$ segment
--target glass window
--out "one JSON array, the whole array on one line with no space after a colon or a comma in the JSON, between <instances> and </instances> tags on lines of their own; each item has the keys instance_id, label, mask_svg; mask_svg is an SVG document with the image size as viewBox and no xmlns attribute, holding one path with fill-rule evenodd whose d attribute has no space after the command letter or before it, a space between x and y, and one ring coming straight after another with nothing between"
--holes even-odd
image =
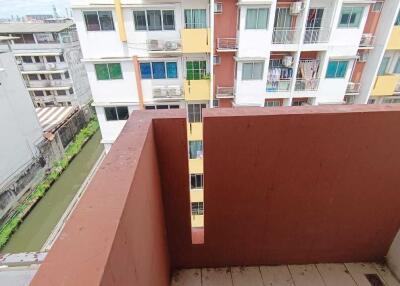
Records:
<instances>
[{"instance_id":1,"label":"glass window","mask_svg":"<svg viewBox=\"0 0 400 286\"><path fill-rule=\"evenodd\" d=\"M257 8L259 9L253 8L248 8L246 14L246 19L245 28L248 29L267 29L268 23L268 17L269 9L267 8Z\"/></svg>"},{"instance_id":2,"label":"glass window","mask_svg":"<svg viewBox=\"0 0 400 286\"><path fill-rule=\"evenodd\" d=\"M56 62L56 57L54 56L46 56L46 62L47 62L50 63L48 62L52 63Z\"/></svg>"},{"instance_id":3,"label":"glass window","mask_svg":"<svg viewBox=\"0 0 400 286\"><path fill-rule=\"evenodd\" d=\"M202 120L202 109L205 108L206 108L206 104L188 104L188 118L190 123L199 122L203 121Z\"/></svg>"},{"instance_id":4,"label":"glass window","mask_svg":"<svg viewBox=\"0 0 400 286\"><path fill-rule=\"evenodd\" d=\"M190 159L198 159L203 157L203 148L202 143L204 143L200 140L197 140L193 141L189 141L189 151Z\"/></svg>"},{"instance_id":5,"label":"glass window","mask_svg":"<svg viewBox=\"0 0 400 286\"><path fill-rule=\"evenodd\" d=\"M14 34L12 35L19 38L14 40L13 39L14 43L18 43L25 44L35 43L35 40L33 34Z\"/></svg>"},{"instance_id":6,"label":"glass window","mask_svg":"<svg viewBox=\"0 0 400 286\"><path fill-rule=\"evenodd\" d=\"M344 78L346 75L348 63L348 61L330 60L328 66L326 76L326 78Z\"/></svg>"},{"instance_id":7,"label":"glass window","mask_svg":"<svg viewBox=\"0 0 400 286\"><path fill-rule=\"evenodd\" d=\"M206 13L206 9L185 9L184 13L185 15L185 28L190 29L206 28L207 26Z\"/></svg>"},{"instance_id":8,"label":"glass window","mask_svg":"<svg viewBox=\"0 0 400 286\"><path fill-rule=\"evenodd\" d=\"M112 12L110 11L87 11L83 12L87 29L89 31L105 31L114 30L114 25L113 21Z\"/></svg>"},{"instance_id":9,"label":"glass window","mask_svg":"<svg viewBox=\"0 0 400 286\"><path fill-rule=\"evenodd\" d=\"M151 71L151 67L150 63L140 63L141 78L144 79L150 79L152 78Z\"/></svg>"},{"instance_id":10,"label":"glass window","mask_svg":"<svg viewBox=\"0 0 400 286\"><path fill-rule=\"evenodd\" d=\"M34 59L35 64L36 63L40 63L41 61L39 56L35 56L33 57Z\"/></svg>"},{"instance_id":11,"label":"glass window","mask_svg":"<svg viewBox=\"0 0 400 286\"><path fill-rule=\"evenodd\" d=\"M383 1L377 1L376 3L372 4L372 6L371 11L374 12L380 12L382 10L383 6Z\"/></svg>"},{"instance_id":12,"label":"glass window","mask_svg":"<svg viewBox=\"0 0 400 286\"><path fill-rule=\"evenodd\" d=\"M135 30L141 31L145 30L143 31L147 30L146 22L146 18L145 11L134 11L133 14L134 16Z\"/></svg>"},{"instance_id":13,"label":"glass window","mask_svg":"<svg viewBox=\"0 0 400 286\"><path fill-rule=\"evenodd\" d=\"M203 188L203 174L191 174L191 189L198 189Z\"/></svg>"},{"instance_id":14,"label":"glass window","mask_svg":"<svg viewBox=\"0 0 400 286\"><path fill-rule=\"evenodd\" d=\"M175 24L174 15L174 11L172 10L164 10L166 11L162 11L163 17L163 29L166 30L175 30Z\"/></svg>"},{"instance_id":15,"label":"glass window","mask_svg":"<svg viewBox=\"0 0 400 286\"><path fill-rule=\"evenodd\" d=\"M36 96L44 96L44 92L40 90L36 90L38 91L33 91L35 97Z\"/></svg>"},{"instance_id":16,"label":"glass window","mask_svg":"<svg viewBox=\"0 0 400 286\"><path fill-rule=\"evenodd\" d=\"M32 62L32 57L30 56L23 56L21 57L24 64L25 63L32 63L33 61Z\"/></svg>"},{"instance_id":17,"label":"glass window","mask_svg":"<svg viewBox=\"0 0 400 286\"><path fill-rule=\"evenodd\" d=\"M221 2L214 2L214 12L215 14L219 14L222 13L223 9L223 3Z\"/></svg>"},{"instance_id":18,"label":"glass window","mask_svg":"<svg viewBox=\"0 0 400 286\"><path fill-rule=\"evenodd\" d=\"M116 107L104 107L106 119L107 121L126 120L129 118L129 114L128 107L126 106L120 106Z\"/></svg>"},{"instance_id":19,"label":"glass window","mask_svg":"<svg viewBox=\"0 0 400 286\"><path fill-rule=\"evenodd\" d=\"M189 80L197 80L204 79L204 78L206 74L206 61L187 61L186 64L186 79Z\"/></svg>"},{"instance_id":20,"label":"glass window","mask_svg":"<svg viewBox=\"0 0 400 286\"><path fill-rule=\"evenodd\" d=\"M59 57L60 62L64 62L65 60L64 61L64 57L65 56L61 55Z\"/></svg>"},{"instance_id":21,"label":"glass window","mask_svg":"<svg viewBox=\"0 0 400 286\"><path fill-rule=\"evenodd\" d=\"M165 63L163 62L152 62L153 79L165 79L166 77L165 67Z\"/></svg>"},{"instance_id":22,"label":"glass window","mask_svg":"<svg viewBox=\"0 0 400 286\"><path fill-rule=\"evenodd\" d=\"M399 57L396 63L396 65L394 71L395 74L400 74L400 57Z\"/></svg>"},{"instance_id":23,"label":"glass window","mask_svg":"<svg viewBox=\"0 0 400 286\"><path fill-rule=\"evenodd\" d=\"M72 87L70 89L69 87L69 91L68 89L70 95L71 95L75 92L74 91Z\"/></svg>"},{"instance_id":24,"label":"glass window","mask_svg":"<svg viewBox=\"0 0 400 286\"><path fill-rule=\"evenodd\" d=\"M58 96L65 96L66 94L66 90L58 90L57 93Z\"/></svg>"},{"instance_id":25,"label":"glass window","mask_svg":"<svg viewBox=\"0 0 400 286\"><path fill-rule=\"evenodd\" d=\"M258 80L262 79L263 75L264 62L254 62L252 63L243 63L242 76L242 80Z\"/></svg>"},{"instance_id":26,"label":"glass window","mask_svg":"<svg viewBox=\"0 0 400 286\"><path fill-rule=\"evenodd\" d=\"M167 62L166 64L167 74L167 78L178 78L177 71L177 63L175 62Z\"/></svg>"},{"instance_id":27,"label":"glass window","mask_svg":"<svg viewBox=\"0 0 400 286\"><path fill-rule=\"evenodd\" d=\"M204 213L204 203L202 202L192 202L191 205L192 211L192 215L203 215Z\"/></svg>"},{"instance_id":28,"label":"glass window","mask_svg":"<svg viewBox=\"0 0 400 286\"><path fill-rule=\"evenodd\" d=\"M395 23L396 26L400 26L400 11L399 14L397 16Z\"/></svg>"},{"instance_id":29,"label":"glass window","mask_svg":"<svg viewBox=\"0 0 400 286\"><path fill-rule=\"evenodd\" d=\"M390 57L385 57L383 58L378 71L378 75L384 75L386 74L390 59Z\"/></svg>"},{"instance_id":30,"label":"glass window","mask_svg":"<svg viewBox=\"0 0 400 286\"><path fill-rule=\"evenodd\" d=\"M60 80L61 78L61 74L59 73L56 73L52 74L52 79L55 80Z\"/></svg>"},{"instance_id":31,"label":"glass window","mask_svg":"<svg viewBox=\"0 0 400 286\"><path fill-rule=\"evenodd\" d=\"M148 29L149 31L153 31L162 30L161 17L161 11L159 10L148 10L146 11L147 15L147 21Z\"/></svg>"},{"instance_id":32,"label":"glass window","mask_svg":"<svg viewBox=\"0 0 400 286\"><path fill-rule=\"evenodd\" d=\"M339 25L338 27L341 28L358 28L360 24L362 16L364 9L363 7L346 7L346 6L342 8Z\"/></svg>"},{"instance_id":33,"label":"glass window","mask_svg":"<svg viewBox=\"0 0 400 286\"><path fill-rule=\"evenodd\" d=\"M107 64L95 64L95 68L96 74L98 80L123 79L120 63L111 63Z\"/></svg>"},{"instance_id":34,"label":"glass window","mask_svg":"<svg viewBox=\"0 0 400 286\"><path fill-rule=\"evenodd\" d=\"M39 78L37 74L29 74L28 77L29 80L39 80Z\"/></svg>"},{"instance_id":35,"label":"glass window","mask_svg":"<svg viewBox=\"0 0 400 286\"><path fill-rule=\"evenodd\" d=\"M64 76L67 80L68 79L70 78L69 73L67 70L64 74Z\"/></svg>"},{"instance_id":36,"label":"glass window","mask_svg":"<svg viewBox=\"0 0 400 286\"><path fill-rule=\"evenodd\" d=\"M281 106L282 104L280 100L266 100L264 106L265 107L274 107Z\"/></svg>"}]
</instances>

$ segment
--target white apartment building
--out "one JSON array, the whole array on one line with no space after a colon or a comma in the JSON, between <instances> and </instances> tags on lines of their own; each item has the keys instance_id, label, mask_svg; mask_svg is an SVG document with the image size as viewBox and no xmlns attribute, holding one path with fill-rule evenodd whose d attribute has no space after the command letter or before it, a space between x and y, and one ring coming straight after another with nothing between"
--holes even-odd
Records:
<instances>
[{"instance_id":1,"label":"white apartment building","mask_svg":"<svg viewBox=\"0 0 400 286\"><path fill-rule=\"evenodd\" d=\"M16 37L11 42L11 47L16 59L20 71L24 78L26 87L36 107L61 106L81 106L87 104L91 99L91 93L87 75L85 69L84 65L81 61L82 55L74 23L70 21L54 23L4 23L0 24L0 35ZM4 44L1 48L7 48Z\"/></svg>"}]
</instances>

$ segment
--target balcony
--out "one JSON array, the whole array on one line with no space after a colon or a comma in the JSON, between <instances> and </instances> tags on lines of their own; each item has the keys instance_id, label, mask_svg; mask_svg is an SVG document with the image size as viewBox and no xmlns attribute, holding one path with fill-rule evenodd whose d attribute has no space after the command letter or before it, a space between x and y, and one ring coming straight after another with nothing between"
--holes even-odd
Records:
<instances>
[{"instance_id":1,"label":"balcony","mask_svg":"<svg viewBox=\"0 0 400 286\"><path fill-rule=\"evenodd\" d=\"M284 79L286 80L268 81L267 82L266 92L288 92L290 91L292 79Z\"/></svg>"},{"instance_id":2,"label":"balcony","mask_svg":"<svg viewBox=\"0 0 400 286\"><path fill-rule=\"evenodd\" d=\"M211 53L211 34L210 29L184 29L181 31L182 53Z\"/></svg>"},{"instance_id":3,"label":"balcony","mask_svg":"<svg viewBox=\"0 0 400 286\"><path fill-rule=\"evenodd\" d=\"M194 140L202 140L203 138L203 126L202 122L193 122L187 124L187 129L188 139L189 141Z\"/></svg>"},{"instance_id":4,"label":"balcony","mask_svg":"<svg viewBox=\"0 0 400 286\"><path fill-rule=\"evenodd\" d=\"M234 98L235 96L234 91L234 87L223 87L217 86L216 91L216 98L219 99L230 98Z\"/></svg>"},{"instance_id":5,"label":"balcony","mask_svg":"<svg viewBox=\"0 0 400 286\"><path fill-rule=\"evenodd\" d=\"M361 85L362 84L358 83L349 82L346 89L346 94L359 94Z\"/></svg>"},{"instance_id":6,"label":"balcony","mask_svg":"<svg viewBox=\"0 0 400 286\"><path fill-rule=\"evenodd\" d=\"M330 33L330 29L324 28L306 28L305 34L304 37L304 44L309 44L326 43L329 41Z\"/></svg>"},{"instance_id":7,"label":"balcony","mask_svg":"<svg viewBox=\"0 0 400 286\"><path fill-rule=\"evenodd\" d=\"M64 62L60 62L62 63L22 63L18 64L20 71L53 71L58 70L67 69L67 64Z\"/></svg>"},{"instance_id":8,"label":"balcony","mask_svg":"<svg viewBox=\"0 0 400 286\"><path fill-rule=\"evenodd\" d=\"M208 79L204 79L202 80L185 80L184 85L184 96L186 101L193 101L210 100L210 80Z\"/></svg>"},{"instance_id":9,"label":"balcony","mask_svg":"<svg viewBox=\"0 0 400 286\"><path fill-rule=\"evenodd\" d=\"M360 44L359 46L363 48L372 48L374 45L375 40L375 36L373 34L367 33L369 34L363 34L361 38Z\"/></svg>"},{"instance_id":10,"label":"balcony","mask_svg":"<svg viewBox=\"0 0 400 286\"><path fill-rule=\"evenodd\" d=\"M25 82L28 88L35 88L35 89L39 88L58 87L68 87L72 85L72 84L71 80L30 80Z\"/></svg>"},{"instance_id":11,"label":"balcony","mask_svg":"<svg viewBox=\"0 0 400 286\"><path fill-rule=\"evenodd\" d=\"M400 81L400 75L396 74L389 74L385 75L377 76L375 84L371 94L373 96L391 96L394 94L399 81Z\"/></svg>"},{"instance_id":12,"label":"balcony","mask_svg":"<svg viewBox=\"0 0 400 286\"><path fill-rule=\"evenodd\" d=\"M182 87L178 86L160 86L156 87L153 87L152 91L153 99L156 100L182 100L183 98L183 91Z\"/></svg>"},{"instance_id":13,"label":"balcony","mask_svg":"<svg viewBox=\"0 0 400 286\"><path fill-rule=\"evenodd\" d=\"M273 41L272 39L273 44L294 44L298 42L298 30L296 29L276 28L274 28L273 33Z\"/></svg>"},{"instance_id":14,"label":"balcony","mask_svg":"<svg viewBox=\"0 0 400 286\"><path fill-rule=\"evenodd\" d=\"M389 40L387 48L387 50L400 50L400 26L394 26L391 34Z\"/></svg>"},{"instance_id":15,"label":"balcony","mask_svg":"<svg viewBox=\"0 0 400 286\"><path fill-rule=\"evenodd\" d=\"M217 52L233 52L237 51L238 46L236 38L218 38L217 41Z\"/></svg>"},{"instance_id":16,"label":"balcony","mask_svg":"<svg viewBox=\"0 0 400 286\"><path fill-rule=\"evenodd\" d=\"M297 79L295 85L295 91L314 91L318 90L319 83L320 79L312 79L308 80L302 79Z\"/></svg>"}]
</instances>

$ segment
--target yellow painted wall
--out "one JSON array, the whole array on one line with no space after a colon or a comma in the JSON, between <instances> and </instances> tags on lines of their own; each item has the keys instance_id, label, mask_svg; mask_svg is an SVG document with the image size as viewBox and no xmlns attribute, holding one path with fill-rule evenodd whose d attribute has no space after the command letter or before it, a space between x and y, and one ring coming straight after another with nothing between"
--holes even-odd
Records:
<instances>
[{"instance_id":1,"label":"yellow painted wall","mask_svg":"<svg viewBox=\"0 0 400 286\"><path fill-rule=\"evenodd\" d=\"M182 49L183 53L211 53L211 34L210 29L184 29L181 31L182 45Z\"/></svg>"},{"instance_id":2,"label":"yellow painted wall","mask_svg":"<svg viewBox=\"0 0 400 286\"><path fill-rule=\"evenodd\" d=\"M191 189L190 192L190 198L191 202L203 202L204 200L204 193L203 189Z\"/></svg>"},{"instance_id":3,"label":"yellow painted wall","mask_svg":"<svg viewBox=\"0 0 400 286\"><path fill-rule=\"evenodd\" d=\"M122 42L126 42L127 40L126 32L125 27L124 19L120 0L114 0L115 10L117 20L118 24L118 28L120 39Z\"/></svg>"},{"instance_id":4,"label":"yellow painted wall","mask_svg":"<svg viewBox=\"0 0 400 286\"><path fill-rule=\"evenodd\" d=\"M191 217L192 227L203 227L204 225L204 215L192 215Z\"/></svg>"},{"instance_id":5,"label":"yellow painted wall","mask_svg":"<svg viewBox=\"0 0 400 286\"><path fill-rule=\"evenodd\" d=\"M202 140L203 136L203 126L202 122L196 122L194 123L187 123L188 140L190 141L197 140Z\"/></svg>"},{"instance_id":6,"label":"yellow painted wall","mask_svg":"<svg viewBox=\"0 0 400 286\"><path fill-rule=\"evenodd\" d=\"M192 174L199 174L203 173L203 159L189 159L189 173Z\"/></svg>"},{"instance_id":7,"label":"yellow painted wall","mask_svg":"<svg viewBox=\"0 0 400 286\"><path fill-rule=\"evenodd\" d=\"M393 30L391 34L387 48L387 50L400 50L400 26L394 26Z\"/></svg>"},{"instance_id":8,"label":"yellow painted wall","mask_svg":"<svg viewBox=\"0 0 400 286\"><path fill-rule=\"evenodd\" d=\"M186 101L207 100L211 99L210 98L210 80L208 79L205 79L201 80L185 80L184 84L185 98Z\"/></svg>"},{"instance_id":9,"label":"yellow painted wall","mask_svg":"<svg viewBox=\"0 0 400 286\"><path fill-rule=\"evenodd\" d=\"M395 90L397 84L400 80L400 75L392 74L389 75L377 76L376 80L371 96L392 96Z\"/></svg>"}]
</instances>

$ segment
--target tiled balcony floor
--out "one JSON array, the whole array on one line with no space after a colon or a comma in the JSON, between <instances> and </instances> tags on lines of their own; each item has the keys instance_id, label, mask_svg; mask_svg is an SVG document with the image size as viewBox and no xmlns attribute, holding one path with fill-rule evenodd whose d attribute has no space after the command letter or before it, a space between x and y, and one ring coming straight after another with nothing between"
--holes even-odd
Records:
<instances>
[{"instance_id":1,"label":"tiled balcony floor","mask_svg":"<svg viewBox=\"0 0 400 286\"><path fill-rule=\"evenodd\" d=\"M242 267L222 268L209 268L180 270L175 272L171 280L171 286L400 286L399 282L385 265L374 263L348 263L344 264L320 264L298 265Z\"/></svg>"}]
</instances>

